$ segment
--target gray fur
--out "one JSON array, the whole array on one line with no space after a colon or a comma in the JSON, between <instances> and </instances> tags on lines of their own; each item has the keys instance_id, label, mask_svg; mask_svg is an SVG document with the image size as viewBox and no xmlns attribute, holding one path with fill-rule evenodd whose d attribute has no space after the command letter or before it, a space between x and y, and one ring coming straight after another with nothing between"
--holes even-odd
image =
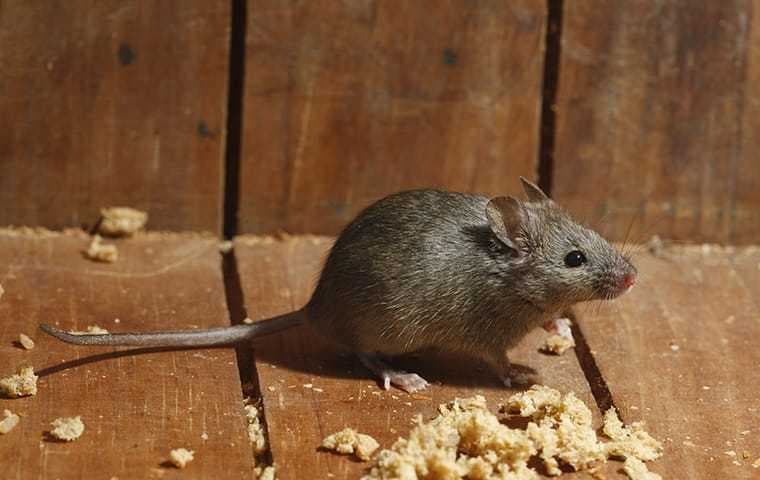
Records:
<instances>
[{"instance_id":1,"label":"gray fur","mask_svg":"<svg viewBox=\"0 0 760 480\"><path fill-rule=\"evenodd\" d=\"M45 325L42 329L62 340L78 344L194 346L229 344L296 325L303 314L316 332L366 358L376 355L395 355L430 347L466 352L490 362L504 377L509 366L506 352L528 332L575 303L593 299L610 299L626 291L625 276L632 281L637 273L633 265L597 233L576 223L535 185L522 179L529 202L503 197L493 198L432 190L409 191L391 195L368 207L347 226L332 248L312 298L304 309L269 321L208 331L72 336ZM565 265L565 255L574 250L582 250L589 262L575 269Z\"/></svg>"}]
</instances>

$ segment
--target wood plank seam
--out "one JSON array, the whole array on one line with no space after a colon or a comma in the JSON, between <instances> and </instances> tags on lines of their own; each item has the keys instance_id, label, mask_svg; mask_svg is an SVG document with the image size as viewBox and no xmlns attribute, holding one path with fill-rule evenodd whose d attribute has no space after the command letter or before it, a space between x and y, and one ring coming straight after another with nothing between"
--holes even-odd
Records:
<instances>
[{"instance_id":1,"label":"wood plank seam","mask_svg":"<svg viewBox=\"0 0 760 480\"><path fill-rule=\"evenodd\" d=\"M539 131L538 174L538 184L547 194L551 195L556 129L556 118L555 107L560 71L562 20L563 0L547 0L547 13L546 20L543 82Z\"/></svg>"},{"instance_id":2,"label":"wood plank seam","mask_svg":"<svg viewBox=\"0 0 760 480\"><path fill-rule=\"evenodd\" d=\"M569 311L567 316L572 320L571 328L576 345L574 351L584 375L587 381L599 411L603 414L612 406L619 412L616 406L611 392L598 366L595 358L588 344L581 327L578 322L577 316ZM618 413L621 420L626 420Z\"/></svg>"},{"instance_id":3,"label":"wood plank seam","mask_svg":"<svg viewBox=\"0 0 760 480\"><path fill-rule=\"evenodd\" d=\"M240 199L240 185L239 180L242 137L243 109L245 77L247 21L247 0L233 0L230 18L230 37L228 83L228 103L226 127L224 170L222 226L224 237L229 240L237 234L239 205Z\"/></svg>"}]
</instances>

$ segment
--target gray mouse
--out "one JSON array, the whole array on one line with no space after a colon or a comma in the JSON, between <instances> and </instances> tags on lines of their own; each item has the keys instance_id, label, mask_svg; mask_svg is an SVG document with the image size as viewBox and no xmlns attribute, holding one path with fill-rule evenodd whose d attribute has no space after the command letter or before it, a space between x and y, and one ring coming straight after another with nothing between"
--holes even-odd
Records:
<instances>
[{"instance_id":1,"label":"gray mouse","mask_svg":"<svg viewBox=\"0 0 760 480\"><path fill-rule=\"evenodd\" d=\"M40 329L66 342L83 345L108 345L194 347L232 344L304 323L331 341L356 353L362 363L379 377L387 390L391 384L408 392L424 389L429 384L420 376L391 368L385 358L431 347L469 354L487 361L508 386L510 367L507 353L528 331L549 321L575 303L595 299L613 299L633 287L638 272L630 261L597 233L577 223L535 185L521 177L527 202L511 197L488 197L432 190L407 191L387 196L365 209L340 234L330 252L310 301L301 310L251 324L205 330L146 333L121 333L79 336L42 324Z\"/></svg>"}]
</instances>

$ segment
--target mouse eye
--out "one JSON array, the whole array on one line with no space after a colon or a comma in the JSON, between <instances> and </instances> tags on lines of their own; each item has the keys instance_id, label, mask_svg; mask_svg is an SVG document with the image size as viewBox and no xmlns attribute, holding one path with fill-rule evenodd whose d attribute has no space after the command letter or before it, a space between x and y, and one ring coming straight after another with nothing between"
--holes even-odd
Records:
<instances>
[{"instance_id":1,"label":"mouse eye","mask_svg":"<svg viewBox=\"0 0 760 480\"><path fill-rule=\"evenodd\" d=\"M587 261L586 257L583 252L579 251L578 249L567 254L564 260L565 265L572 268L581 266L581 265L586 263Z\"/></svg>"}]
</instances>

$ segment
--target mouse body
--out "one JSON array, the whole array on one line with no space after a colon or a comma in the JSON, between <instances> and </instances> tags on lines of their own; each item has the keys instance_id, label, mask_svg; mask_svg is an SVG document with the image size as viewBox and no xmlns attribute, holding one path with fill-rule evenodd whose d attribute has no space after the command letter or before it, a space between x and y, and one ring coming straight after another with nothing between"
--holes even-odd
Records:
<instances>
[{"instance_id":1,"label":"mouse body","mask_svg":"<svg viewBox=\"0 0 760 480\"><path fill-rule=\"evenodd\" d=\"M379 377L386 389L392 384L408 392L424 389L428 383L418 375L393 369L387 362L387 358L428 348L463 352L487 361L505 383L509 384L508 350L531 330L551 320L573 304L594 299L612 299L633 287L637 273L631 262L594 231L580 225L530 181L521 179L528 201L522 201L512 197L488 197L435 190L413 190L390 195L367 207L343 230L330 251L313 294L306 306L297 312L248 325L198 331L114 334L75 336L44 324L43 330L69 343L103 345L209 346L234 343L305 322L325 338L357 354L360 360Z\"/></svg>"}]
</instances>

